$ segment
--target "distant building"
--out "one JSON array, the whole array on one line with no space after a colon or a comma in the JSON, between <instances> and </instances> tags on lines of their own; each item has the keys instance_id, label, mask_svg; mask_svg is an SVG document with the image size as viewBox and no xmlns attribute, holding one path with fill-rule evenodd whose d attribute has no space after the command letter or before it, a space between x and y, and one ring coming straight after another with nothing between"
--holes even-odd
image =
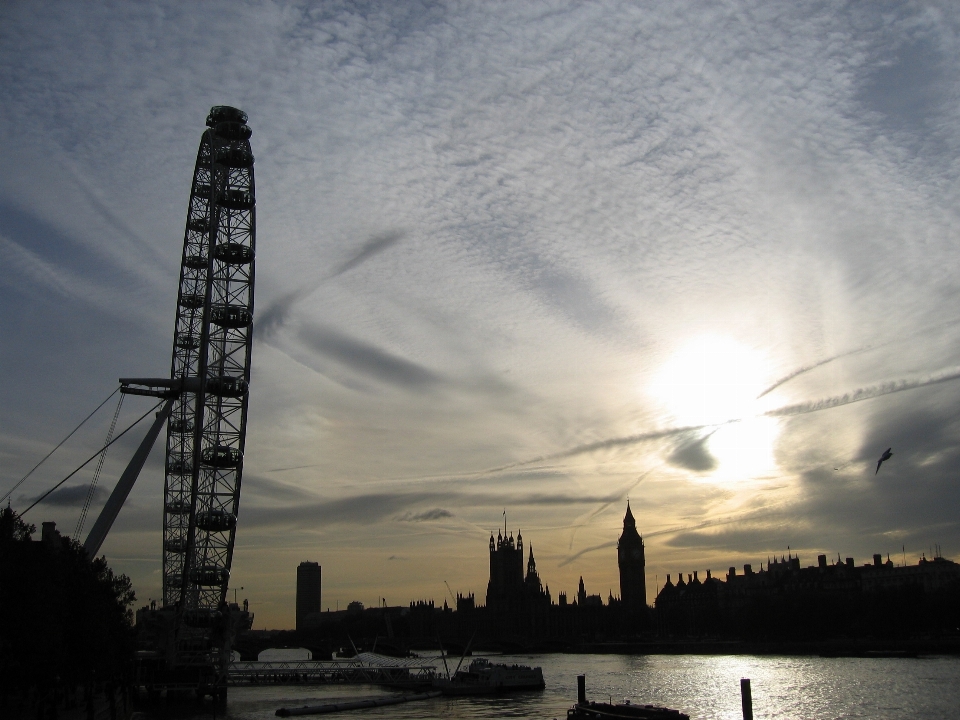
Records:
<instances>
[{"instance_id":1,"label":"distant building","mask_svg":"<svg viewBox=\"0 0 960 720\"><path fill-rule=\"evenodd\" d=\"M620 579L620 590L622 606L630 613L638 613L646 611L645 564L645 557L643 541L636 528L636 523L628 501L626 512L623 522L623 530L618 542L618 560Z\"/></svg>"},{"instance_id":2,"label":"distant building","mask_svg":"<svg viewBox=\"0 0 960 720\"><path fill-rule=\"evenodd\" d=\"M458 593L456 599L456 608L457 612L473 612L476 608L475 601L475 597L473 593L465 594Z\"/></svg>"},{"instance_id":3,"label":"distant building","mask_svg":"<svg viewBox=\"0 0 960 720\"><path fill-rule=\"evenodd\" d=\"M739 576L735 567L730 567L725 580L713 577L709 569L705 581L701 584L696 571L684 581L682 572L674 585L669 574L655 601L660 633L692 636L722 633L733 635L813 637L836 637L868 632L887 635L924 629L924 623L942 623L936 603L930 599L940 592L944 598L955 597L960 590L960 565L938 556L931 560L922 558L917 565L896 567L892 561L875 553L872 563L857 566L853 558L828 562L826 555L818 555L816 566L802 567L799 557L791 554L784 558L768 560L756 573L748 563Z\"/></svg>"},{"instance_id":4,"label":"distant building","mask_svg":"<svg viewBox=\"0 0 960 720\"><path fill-rule=\"evenodd\" d=\"M526 605L535 604L548 606L552 603L548 585L545 589L536 568L536 564L533 552L533 548L531 543L527 565L527 573L524 580L524 592Z\"/></svg>"},{"instance_id":5,"label":"distant building","mask_svg":"<svg viewBox=\"0 0 960 720\"><path fill-rule=\"evenodd\" d=\"M297 569L296 622L296 629L300 631L316 625L319 621L321 610L321 566L316 562L305 561L300 563Z\"/></svg>"},{"instance_id":6,"label":"distant building","mask_svg":"<svg viewBox=\"0 0 960 720\"><path fill-rule=\"evenodd\" d=\"M490 573L486 597L486 607L493 612L515 612L520 609L524 590L523 555L523 543L522 536L519 532L515 543L511 532L509 538L499 533L495 542L492 533L489 540L490 560Z\"/></svg>"}]
</instances>

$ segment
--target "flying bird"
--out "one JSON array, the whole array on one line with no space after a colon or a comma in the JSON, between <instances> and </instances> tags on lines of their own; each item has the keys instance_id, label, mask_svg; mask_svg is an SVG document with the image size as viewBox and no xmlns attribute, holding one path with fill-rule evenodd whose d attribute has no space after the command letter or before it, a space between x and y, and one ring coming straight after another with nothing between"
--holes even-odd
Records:
<instances>
[{"instance_id":1,"label":"flying bird","mask_svg":"<svg viewBox=\"0 0 960 720\"><path fill-rule=\"evenodd\" d=\"M880 467L883 462L891 458L893 453L892 452L892 448L888 448L881 456L877 464L877 468L875 472L875 476L879 471Z\"/></svg>"}]
</instances>

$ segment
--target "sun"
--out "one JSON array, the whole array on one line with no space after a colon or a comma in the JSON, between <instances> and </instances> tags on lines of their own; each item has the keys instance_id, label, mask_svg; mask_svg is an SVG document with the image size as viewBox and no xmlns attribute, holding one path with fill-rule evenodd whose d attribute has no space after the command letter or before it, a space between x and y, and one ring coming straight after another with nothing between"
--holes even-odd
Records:
<instances>
[{"instance_id":1,"label":"sun","mask_svg":"<svg viewBox=\"0 0 960 720\"><path fill-rule=\"evenodd\" d=\"M705 426L705 433L711 433L706 443L707 450L716 461L716 468L707 475L713 479L743 478L765 472L774 466L773 449L780 425L773 419L759 416L757 397L764 389L770 376L765 358L762 353L726 336L707 334L690 340L669 357L655 377L649 391L660 403L669 416L669 422L678 426Z\"/></svg>"}]
</instances>

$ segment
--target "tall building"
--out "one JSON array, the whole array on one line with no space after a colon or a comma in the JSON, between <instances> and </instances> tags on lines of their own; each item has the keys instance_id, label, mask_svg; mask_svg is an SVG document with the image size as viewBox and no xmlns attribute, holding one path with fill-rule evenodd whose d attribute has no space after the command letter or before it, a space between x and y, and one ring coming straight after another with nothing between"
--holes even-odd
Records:
<instances>
[{"instance_id":1,"label":"tall building","mask_svg":"<svg viewBox=\"0 0 960 720\"><path fill-rule=\"evenodd\" d=\"M519 608L522 599L524 584L523 561L523 543L522 536L519 532L515 543L512 534L508 537L499 533L495 541L492 533L489 541L490 559L490 574L486 598L486 606L493 612L514 611Z\"/></svg>"},{"instance_id":2,"label":"tall building","mask_svg":"<svg viewBox=\"0 0 960 720\"><path fill-rule=\"evenodd\" d=\"M321 568L319 563L306 561L300 563L297 569L296 622L296 630L303 630L315 624L319 618L321 610Z\"/></svg>"},{"instance_id":3,"label":"tall building","mask_svg":"<svg viewBox=\"0 0 960 720\"><path fill-rule=\"evenodd\" d=\"M629 612L640 612L646 609L645 568L644 545L642 539L637 530L635 521L628 501L627 508L623 523L623 530L618 542L618 561L620 576L620 584L621 600L625 609Z\"/></svg>"}]
</instances>

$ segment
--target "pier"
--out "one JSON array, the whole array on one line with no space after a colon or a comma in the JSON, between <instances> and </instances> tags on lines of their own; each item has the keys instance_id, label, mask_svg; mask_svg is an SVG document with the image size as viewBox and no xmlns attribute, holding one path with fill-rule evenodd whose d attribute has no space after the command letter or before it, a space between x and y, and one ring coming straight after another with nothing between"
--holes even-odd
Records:
<instances>
[{"instance_id":1,"label":"pier","mask_svg":"<svg viewBox=\"0 0 960 720\"><path fill-rule=\"evenodd\" d=\"M378 684L396 686L420 686L429 685L436 674L436 666L421 658L395 658L364 652L352 658L314 661L303 660L291 661L238 661L228 664L227 681L228 686L318 684Z\"/></svg>"}]
</instances>

